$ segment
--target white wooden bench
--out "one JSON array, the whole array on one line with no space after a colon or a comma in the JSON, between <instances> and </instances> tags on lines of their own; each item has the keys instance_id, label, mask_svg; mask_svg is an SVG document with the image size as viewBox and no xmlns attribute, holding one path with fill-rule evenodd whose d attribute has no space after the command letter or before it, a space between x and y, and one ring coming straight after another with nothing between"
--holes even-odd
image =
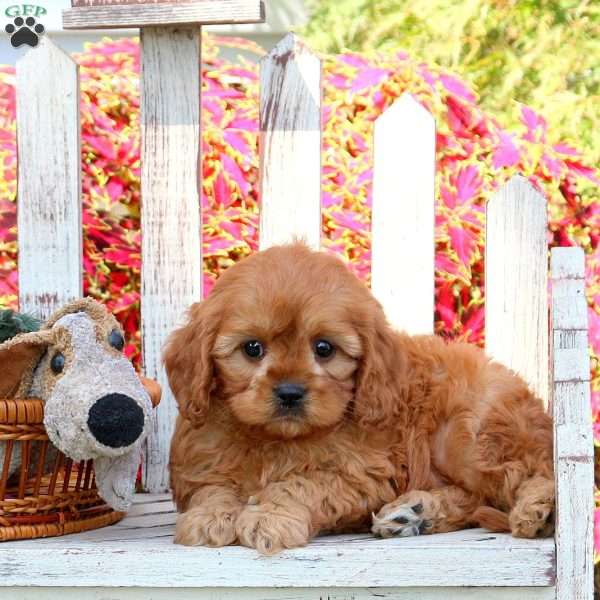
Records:
<instances>
[{"instance_id":1,"label":"white wooden bench","mask_svg":"<svg viewBox=\"0 0 600 600\"><path fill-rule=\"evenodd\" d=\"M548 403L554 417L557 494L557 529L555 539L523 540L478 529L445 534L386 540L360 535L319 538L308 546L268 558L246 548L188 548L172 545L174 510L166 492L168 447L176 409L160 364L160 346L189 304L200 298L201 267L197 181L199 145L199 23L257 21L263 17L260 0L195 0L177 6L80 8L65 12L65 27L142 26L142 187L143 268L142 308L145 373L160 380L165 391L146 453L143 484L150 494L140 494L127 518L112 527L70 536L0 544L0 598L13 599L264 599L329 598L339 600L382 598L432 600L456 598L592 600L593 458L582 250L575 248L552 250L552 297L549 330L547 290L546 202L522 177L514 178L488 202L486 262L486 351L521 373ZM47 39L18 62L17 73L19 180L20 308L44 314L81 293L81 221L78 86L76 65ZM434 244L433 233L435 128L432 117L408 95L389 108L375 126L373 213L373 289L394 324L414 334L433 331ZM293 36L287 36L261 64L261 248L301 234L316 248L320 239L320 60Z\"/></svg>"}]
</instances>

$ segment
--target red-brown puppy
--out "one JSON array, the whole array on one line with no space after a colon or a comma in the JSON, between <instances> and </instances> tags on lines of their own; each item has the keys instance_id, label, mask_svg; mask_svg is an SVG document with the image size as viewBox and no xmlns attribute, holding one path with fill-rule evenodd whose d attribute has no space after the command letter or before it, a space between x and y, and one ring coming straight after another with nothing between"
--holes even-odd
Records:
<instances>
[{"instance_id":1,"label":"red-brown puppy","mask_svg":"<svg viewBox=\"0 0 600 600\"><path fill-rule=\"evenodd\" d=\"M172 335L165 352L166 370L180 409L171 451L171 482L178 511L176 543L221 546L238 542L267 554L302 545L319 532L369 530L384 537L456 530L477 523L511 530L515 536L531 537L551 534L554 503L551 422L542 405L518 376L487 358L479 349L462 343L448 344L434 336L411 337L391 329L377 301L337 258L296 245L272 248L241 261L222 275L208 299L191 307L187 324Z\"/></svg>"}]
</instances>

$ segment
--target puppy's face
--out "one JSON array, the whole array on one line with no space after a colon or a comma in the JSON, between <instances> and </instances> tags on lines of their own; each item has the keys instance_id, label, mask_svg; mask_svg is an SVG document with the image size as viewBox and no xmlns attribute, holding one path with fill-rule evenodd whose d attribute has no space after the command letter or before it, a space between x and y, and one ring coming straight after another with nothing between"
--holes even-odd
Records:
<instances>
[{"instance_id":1,"label":"puppy's face","mask_svg":"<svg viewBox=\"0 0 600 600\"><path fill-rule=\"evenodd\" d=\"M266 290L257 282L248 282L248 298L238 302L224 318L213 349L221 395L237 419L248 425L261 427L271 436L293 437L306 434L315 429L331 427L343 419L353 397L354 377L362 351L361 341L350 320L335 297L304 282L289 282L285 291Z\"/></svg>"},{"instance_id":2,"label":"puppy's face","mask_svg":"<svg viewBox=\"0 0 600 600\"><path fill-rule=\"evenodd\" d=\"M363 284L356 279L339 259L320 253L312 252L300 244L274 248L255 255L235 265L221 277L209 298L192 309L189 324L174 334L167 348L166 364L170 382L184 415L199 420L208 418L209 405L225 407L244 425L260 429L268 437L293 438L332 428L352 413L358 371L365 353L364 328L369 315L381 310ZM203 389L207 397L202 407Z\"/></svg>"}]
</instances>

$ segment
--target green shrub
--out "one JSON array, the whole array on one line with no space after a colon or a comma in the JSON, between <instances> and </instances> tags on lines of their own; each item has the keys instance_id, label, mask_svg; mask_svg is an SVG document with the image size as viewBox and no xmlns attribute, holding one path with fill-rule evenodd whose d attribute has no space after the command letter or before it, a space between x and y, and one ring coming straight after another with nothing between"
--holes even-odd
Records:
<instances>
[{"instance_id":1,"label":"green shrub","mask_svg":"<svg viewBox=\"0 0 600 600\"><path fill-rule=\"evenodd\" d=\"M413 57L448 68L466 78L479 92L481 106L501 118L504 125L513 126L520 119L515 101L524 103L543 114L555 139L569 139L587 150L594 161L600 160L600 43L600 3L592 1L551 0L359 0L312 0L313 16L303 32L313 48L335 54L345 49L368 53L374 50L405 50Z\"/></svg>"}]
</instances>

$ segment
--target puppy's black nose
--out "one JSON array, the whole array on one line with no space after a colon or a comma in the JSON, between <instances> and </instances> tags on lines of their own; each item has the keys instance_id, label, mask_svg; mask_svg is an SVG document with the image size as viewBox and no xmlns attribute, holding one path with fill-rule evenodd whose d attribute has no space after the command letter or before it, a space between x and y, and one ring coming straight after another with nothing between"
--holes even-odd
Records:
<instances>
[{"instance_id":1,"label":"puppy's black nose","mask_svg":"<svg viewBox=\"0 0 600 600\"><path fill-rule=\"evenodd\" d=\"M118 448L128 446L135 442L141 435L144 425L144 414L142 408L130 397L122 394L114 393L103 396L94 403L90 409L88 417L88 426L91 432L98 442L113 448Z\"/></svg>"},{"instance_id":2,"label":"puppy's black nose","mask_svg":"<svg viewBox=\"0 0 600 600\"><path fill-rule=\"evenodd\" d=\"M301 408L306 392L305 386L293 383L282 383L274 387L274 392L280 409L287 411L292 411Z\"/></svg>"}]
</instances>

